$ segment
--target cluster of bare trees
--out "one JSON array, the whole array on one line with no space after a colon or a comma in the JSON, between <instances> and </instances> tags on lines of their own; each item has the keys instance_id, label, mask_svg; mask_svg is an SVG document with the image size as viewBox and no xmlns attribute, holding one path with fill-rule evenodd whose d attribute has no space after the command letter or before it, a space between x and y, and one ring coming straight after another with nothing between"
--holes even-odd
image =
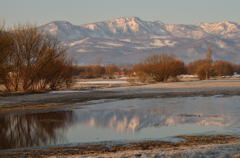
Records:
<instances>
[{"instance_id":1,"label":"cluster of bare trees","mask_svg":"<svg viewBox=\"0 0 240 158\"><path fill-rule=\"evenodd\" d=\"M82 78L86 79L93 78L101 78L99 77L106 78L113 78L115 72L118 72L122 70L116 65L109 65L105 66L97 65L90 65L88 66L75 66L74 69L74 75L79 77Z\"/></svg>"},{"instance_id":2,"label":"cluster of bare trees","mask_svg":"<svg viewBox=\"0 0 240 158\"><path fill-rule=\"evenodd\" d=\"M140 79L141 81L145 81L149 79L149 78L154 80L158 82L166 81L170 78L175 78L179 75L185 73L185 67L183 62L173 56L165 54L160 54L158 55L154 55L149 57L142 63L138 64L133 67L133 70Z\"/></svg>"},{"instance_id":3,"label":"cluster of bare trees","mask_svg":"<svg viewBox=\"0 0 240 158\"><path fill-rule=\"evenodd\" d=\"M41 32L34 26L23 25L21 26L17 26L12 29L6 30L1 29L0 34L0 84L4 85L6 91L10 92L13 91L32 91L50 89L56 89L62 86L71 84L72 79L72 68L71 63L66 57L66 49L55 39L50 36L45 34Z\"/></svg>"},{"instance_id":4,"label":"cluster of bare trees","mask_svg":"<svg viewBox=\"0 0 240 158\"><path fill-rule=\"evenodd\" d=\"M223 76L232 76L236 71L238 74L239 70L239 65L229 62L220 60L214 61L212 58L212 50L210 46L209 48L205 59L197 60L188 64L187 68L188 72L188 74L196 74L200 80L206 80L210 78L210 77Z\"/></svg>"},{"instance_id":5,"label":"cluster of bare trees","mask_svg":"<svg viewBox=\"0 0 240 158\"><path fill-rule=\"evenodd\" d=\"M236 64L230 62L217 60L219 61L214 61L212 58L212 48L208 46L208 52L206 53L206 57L203 59L197 60L192 62L187 65L184 64L184 62L178 59L173 56L165 54L154 55L149 57L143 62L139 64L134 65L132 70L139 79L141 81L149 81L153 80L159 82L163 82L168 81L170 77L171 78L173 79L177 77L178 75L185 74L197 75L200 80L206 80L210 78L210 77L225 76L232 76L235 72L239 73L240 71L240 66Z\"/></svg>"}]
</instances>

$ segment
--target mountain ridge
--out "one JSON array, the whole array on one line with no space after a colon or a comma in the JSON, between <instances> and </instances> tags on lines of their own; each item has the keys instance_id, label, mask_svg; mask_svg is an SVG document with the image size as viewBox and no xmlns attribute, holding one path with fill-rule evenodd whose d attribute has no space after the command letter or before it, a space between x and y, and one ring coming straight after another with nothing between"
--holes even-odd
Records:
<instances>
[{"instance_id":1,"label":"mountain ridge","mask_svg":"<svg viewBox=\"0 0 240 158\"><path fill-rule=\"evenodd\" d=\"M120 17L122 18L113 19L89 24L79 25L75 25L67 21L54 21L39 27L44 31L54 36L55 36L67 46L69 47L70 55L76 59L79 64L94 64L96 58L102 57L102 64L110 64L114 63L121 64L130 64L139 62L149 55L160 53L171 53L187 62L199 58L203 57L209 45L213 46L214 55L217 59L226 60L240 60L240 26L237 22L225 21L213 23L185 24L166 24L160 21L145 21L137 17ZM186 48L184 50L180 48Z\"/></svg>"}]
</instances>

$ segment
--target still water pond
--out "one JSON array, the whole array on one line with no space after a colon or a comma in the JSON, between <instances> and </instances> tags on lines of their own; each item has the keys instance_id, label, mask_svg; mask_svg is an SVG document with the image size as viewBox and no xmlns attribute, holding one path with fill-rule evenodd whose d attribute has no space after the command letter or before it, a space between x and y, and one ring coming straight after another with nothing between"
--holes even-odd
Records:
<instances>
[{"instance_id":1,"label":"still water pond","mask_svg":"<svg viewBox=\"0 0 240 158\"><path fill-rule=\"evenodd\" d=\"M115 100L97 101L85 106L77 106L73 109L65 111L38 113L0 115L0 150L27 147L39 147L49 145L74 144L77 143L89 143L105 141L125 141L152 140L170 137L180 135L203 134L216 134L225 133L238 134L240 131L240 96L226 97L215 96L211 97L194 97L172 98L135 99L125 100Z\"/></svg>"}]
</instances>

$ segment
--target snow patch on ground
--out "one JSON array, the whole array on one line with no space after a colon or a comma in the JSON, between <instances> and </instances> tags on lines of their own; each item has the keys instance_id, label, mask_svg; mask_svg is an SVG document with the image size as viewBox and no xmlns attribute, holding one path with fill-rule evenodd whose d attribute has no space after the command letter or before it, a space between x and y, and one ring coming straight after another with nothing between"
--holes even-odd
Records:
<instances>
[{"instance_id":1,"label":"snow patch on ground","mask_svg":"<svg viewBox=\"0 0 240 158\"><path fill-rule=\"evenodd\" d=\"M156 40L158 39L154 40L155 41L151 43L151 46L161 47L166 46L173 46L177 43L176 42L169 40Z\"/></svg>"},{"instance_id":2,"label":"snow patch on ground","mask_svg":"<svg viewBox=\"0 0 240 158\"><path fill-rule=\"evenodd\" d=\"M78 52L91 52L89 50L83 49L78 49Z\"/></svg>"},{"instance_id":3,"label":"snow patch on ground","mask_svg":"<svg viewBox=\"0 0 240 158\"><path fill-rule=\"evenodd\" d=\"M120 41L127 42L131 42L131 39L120 39Z\"/></svg>"},{"instance_id":4,"label":"snow patch on ground","mask_svg":"<svg viewBox=\"0 0 240 158\"><path fill-rule=\"evenodd\" d=\"M85 39L73 42L69 43L69 46L73 46L77 45L82 44L90 38L85 38Z\"/></svg>"},{"instance_id":5,"label":"snow patch on ground","mask_svg":"<svg viewBox=\"0 0 240 158\"><path fill-rule=\"evenodd\" d=\"M99 44L109 45L110 46L119 47L124 46L122 44L110 42L102 42Z\"/></svg>"},{"instance_id":6,"label":"snow patch on ground","mask_svg":"<svg viewBox=\"0 0 240 158\"><path fill-rule=\"evenodd\" d=\"M83 91L85 90L61 90L63 91L60 90L58 91L52 91L48 92L51 94L55 94L68 93L80 93L78 92L84 93L88 93L91 91L87 90Z\"/></svg>"},{"instance_id":7,"label":"snow patch on ground","mask_svg":"<svg viewBox=\"0 0 240 158\"><path fill-rule=\"evenodd\" d=\"M162 47L167 45L163 42L164 41L159 40L153 40L155 41L150 44L153 46Z\"/></svg>"},{"instance_id":8,"label":"snow patch on ground","mask_svg":"<svg viewBox=\"0 0 240 158\"><path fill-rule=\"evenodd\" d=\"M78 82L75 84L126 84L130 82L127 81L91 81L87 82Z\"/></svg>"}]
</instances>

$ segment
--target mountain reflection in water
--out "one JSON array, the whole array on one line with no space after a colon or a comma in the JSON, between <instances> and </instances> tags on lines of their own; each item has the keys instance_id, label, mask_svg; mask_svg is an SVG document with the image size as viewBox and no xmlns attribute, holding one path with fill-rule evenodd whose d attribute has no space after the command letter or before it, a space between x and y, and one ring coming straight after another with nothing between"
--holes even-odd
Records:
<instances>
[{"instance_id":1,"label":"mountain reflection in water","mask_svg":"<svg viewBox=\"0 0 240 158\"><path fill-rule=\"evenodd\" d=\"M84 106L78 107L69 111L61 111L42 113L16 114L4 115L0 116L0 149L9 149L14 148L29 147L75 143L95 142L104 141L134 140L151 139L156 139L179 135L215 132L223 133L235 131L235 133L239 132L240 122L240 96L233 97L197 97L175 98L136 99L112 101L113 102L103 102Z\"/></svg>"},{"instance_id":2,"label":"mountain reflection in water","mask_svg":"<svg viewBox=\"0 0 240 158\"><path fill-rule=\"evenodd\" d=\"M114 131L122 133L127 132L135 133L145 128L152 127L174 126L184 124L195 124L201 126L214 126L225 127L233 125L237 120L231 116L225 116L205 115L200 113L188 115L188 114L184 115L174 114L167 113L163 114L162 111L156 111L158 110L144 112L138 111L119 110L111 111L107 111L102 110L98 111L92 111L81 113L76 114L78 117L78 122L87 126L97 128L106 128L113 129Z\"/></svg>"}]
</instances>

